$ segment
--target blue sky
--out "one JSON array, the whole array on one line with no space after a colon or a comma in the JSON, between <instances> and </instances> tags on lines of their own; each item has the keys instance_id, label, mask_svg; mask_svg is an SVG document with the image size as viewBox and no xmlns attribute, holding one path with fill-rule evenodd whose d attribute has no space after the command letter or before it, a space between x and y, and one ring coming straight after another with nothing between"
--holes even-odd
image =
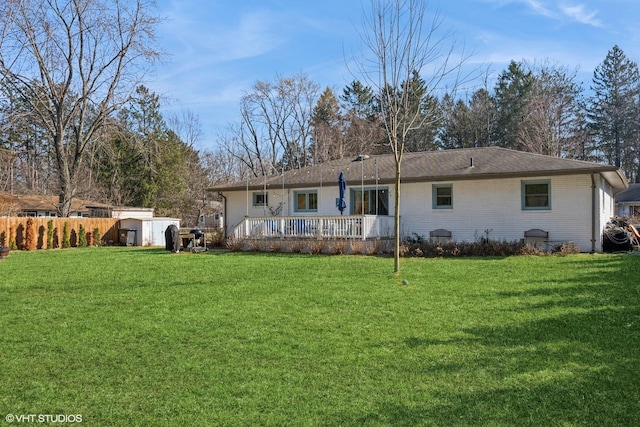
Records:
<instances>
[{"instance_id":1,"label":"blue sky","mask_svg":"<svg viewBox=\"0 0 640 427\"><path fill-rule=\"evenodd\" d=\"M164 97L165 115L188 110L198 116L202 124L203 136L198 148L213 149L218 136L229 123L239 120L239 98L251 89L256 80L275 81L278 76L289 76L301 72L323 87L333 87L338 94L356 77L347 69L346 59L359 50L363 13L370 10L370 0L235 0L158 0L158 14L165 18L157 33L159 46L167 55L148 83L151 89ZM640 62L640 0L440 0L430 0L428 8L432 13L439 9L444 29L452 31L457 44L472 54L467 64L489 70L494 77L506 68L510 60L545 61L572 70L578 68L578 80L589 86L594 68L603 61L608 51L617 44L632 61ZM474 84L481 88L483 82L479 79Z\"/></svg>"}]
</instances>

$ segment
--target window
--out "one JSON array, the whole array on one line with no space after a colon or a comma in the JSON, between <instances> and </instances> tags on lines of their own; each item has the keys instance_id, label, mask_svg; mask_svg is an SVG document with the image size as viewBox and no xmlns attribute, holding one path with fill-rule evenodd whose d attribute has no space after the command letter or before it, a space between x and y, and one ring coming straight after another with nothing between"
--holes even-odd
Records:
<instances>
[{"instance_id":1,"label":"window","mask_svg":"<svg viewBox=\"0 0 640 427\"><path fill-rule=\"evenodd\" d=\"M433 209L452 209L453 193L453 184L434 184L432 187L432 203Z\"/></svg>"},{"instance_id":2,"label":"window","mask_svg":"<svg viewBox=\"0 0 640 427\"><path fill-rule=\"evenodd\" d=\"M388 188L379 188L376 193L376 188L370 189L365 188L364 191L361 189L351 189L351 205L352 207L351 214L360 215L388 215Z\"/></svg>"},{"instance_id":3,"label":"window","mask_svg":"<svg viewBox=\"0 0 640 427\"><path fill-rule=\"evenodd\" d=\"M531 181L522 181L522 210L551 210L551 189L550 180L533 180Z\"/></svg>"},{"instance_id":4,"label":"window","mask_svg":"<svg viewBox=\"0 0 640 427\"><path fill-rule=\"evenodd\" d=\"M294 191L294 202L295 200L294 210L297 212L317 212L318 208L318 196L316 190L311 190L307 191Z\"/></svg>"},{"instance_id":5,"label":"window","mask_svg":"<svg viewBox=\"0 0 640 427\"><path fill-rule=\"evenodd\" d=\"M267 206L268 204L268 192L254 192L252 197L253 201L253 205L254 207L258 207Z\"/></svg>"}]
</instances>

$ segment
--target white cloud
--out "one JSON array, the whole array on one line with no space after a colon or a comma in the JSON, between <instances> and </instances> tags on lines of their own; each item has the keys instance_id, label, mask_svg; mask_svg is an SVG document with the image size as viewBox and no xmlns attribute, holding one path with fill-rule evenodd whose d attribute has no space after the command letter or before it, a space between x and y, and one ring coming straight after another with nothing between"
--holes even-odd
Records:
<instances>
[{"instance_id":1,"label":"white cloud","mask_svg":"<svg viewBox=\"0 0 640 427\"><path fill-rule=\"evenodd\" d=\"M603 25L601 21L595 17L597 16L597 11L587 11L584 5L580 4L581 5L568 6L570 5L563 6L559 6L564 15L572 20L583 24L592 26L597 27L602 27Z\"/></svg>"},{"instance_id":2,"label":"white cloud","mask_svg":"<svg viewBox=\"0 0 640 427\"><path fill-rule=\"evenodd\" d=\"M534 13L551 18L555 18L556 16L542 1L534 0L522 0Z\"/></svg>"}]
</instances>

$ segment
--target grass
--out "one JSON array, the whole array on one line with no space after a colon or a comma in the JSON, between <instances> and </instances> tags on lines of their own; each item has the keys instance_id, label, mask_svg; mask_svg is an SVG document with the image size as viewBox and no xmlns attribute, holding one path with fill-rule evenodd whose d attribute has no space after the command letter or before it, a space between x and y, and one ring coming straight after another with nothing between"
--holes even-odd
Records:
<instances>
[{"instance_id":1,"label":"grass","mask_svg":"<svg viewBox=\"0 0 640 427\"><path fill-rule=\"evenodd\" d=\"M227 426L326 426L633 426L640 417L640 291L638 284L640 257L620 255L575 255L564 257L522 257L454 259L402 259L402 277L392 275L392 259L373 257L230 253L172 254L159 249L123 248L89 248L56 251L14 252L0 263L0 414L81 414L83 425L118 426L176 425Z\"/></svg>"}]
</instances>

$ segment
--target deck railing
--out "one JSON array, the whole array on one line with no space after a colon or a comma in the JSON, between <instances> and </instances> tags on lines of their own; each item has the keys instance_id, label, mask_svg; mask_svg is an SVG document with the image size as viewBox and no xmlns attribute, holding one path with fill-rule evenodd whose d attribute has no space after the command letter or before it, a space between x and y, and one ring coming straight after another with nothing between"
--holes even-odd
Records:
<instances>
[{"instance_id":1,"label":"deck railing","mask_svg":"<svg viewBox=\"0 0 640 427\"><path fill-rule=\"evenodd\" d=\"M238 239L251 238L316 238L320 239L343 238L359 239L388 238L393 237L393 216L359 215L346 215L344 216L296 216L274 217L247 217L234 229L233 236Z\"/></svg>"}]
</instances>

